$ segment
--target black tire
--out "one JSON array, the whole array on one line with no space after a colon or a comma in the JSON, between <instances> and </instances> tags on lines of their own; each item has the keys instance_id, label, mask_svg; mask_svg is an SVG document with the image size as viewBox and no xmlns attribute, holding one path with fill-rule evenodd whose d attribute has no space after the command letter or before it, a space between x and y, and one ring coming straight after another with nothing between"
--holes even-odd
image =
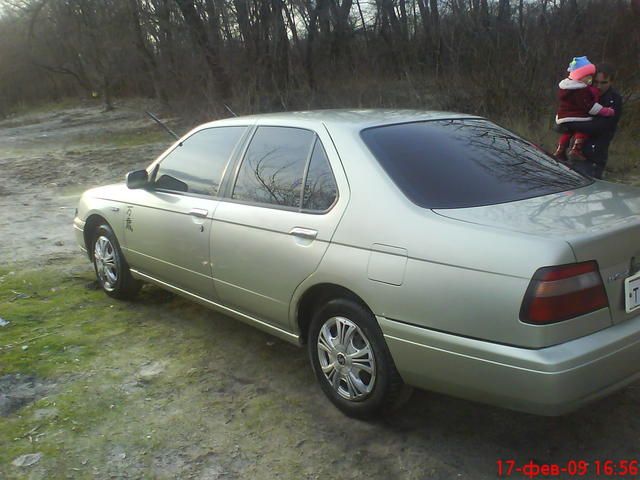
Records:
<instances>
[{"instance_id":1,"label":"black tire","mask_svg":"<svg viewBox=\"0 0 640 480\"><path fill-rule=\"evenodd\" d=\"M91 243L91 255L98 282L103 291L108 295L114 298L121 299L130 299L136 296L143 284L131 276L129 267L123 255L116 237L110 226L106 224L102 224L96 228Z\"/></svg>"},{"instance_id":2,"label":"black tire","mask_svg":"<svg viewBox=\"0 0 640 480\"><path fill-rule=\"evenodd\" d=\"M324 393L335 406L350 417L366 419L393 411L408 399L412 390L405 385L396 368L380 328L371 312L354 300L341 298L328 301L315 312L310 327L308 337L308 350L312 367ZM347 341L341 342L339 329L352 337Z\"/></svg>"}]
</instances>

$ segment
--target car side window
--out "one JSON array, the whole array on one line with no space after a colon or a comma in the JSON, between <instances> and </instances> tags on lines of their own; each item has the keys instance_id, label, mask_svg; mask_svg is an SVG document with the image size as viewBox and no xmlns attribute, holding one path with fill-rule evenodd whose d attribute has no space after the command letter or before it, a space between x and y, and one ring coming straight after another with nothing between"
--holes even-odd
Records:
<instances>
[{"instance_id":1,"label":"car side window","mask_svg":"<svg viewBox=\"0 0 640 480\"><path fill-rule=\"evenodd\" d=\"M241 126L233 126L231 127L216 127L198 131L185 140L162 160L158 167L155 183L155 188L213 196L217 195L224 170L236 144L237 144L247 127Z\"/></svg>"},{"instance_id":2,"label":"car side window","mask_svg":"<svg viewBox=\"0 0 640 480\"><path fill-rule=\"evenodd\" d=\"M315 145L308 169L305 185L303 203L303 210L320 211L325 211L331 207L335 200L337 195L337 186L325 151L319 139L317 139Z\"/></svg>"},{"instance_id":3,"label":"car side window","mask_svg":"<svg viewBox=\"0 0 640 480\"><path fill-rule=\"evenodd\" d=\"M258 128L245 154L231 198L250 202L272 204L282 206L299 208L301 199L303 179L305 167L309 158L315 137L315 133L304 129L284 127L273 127L267 126Z\"/></svg>"}]
</instances>

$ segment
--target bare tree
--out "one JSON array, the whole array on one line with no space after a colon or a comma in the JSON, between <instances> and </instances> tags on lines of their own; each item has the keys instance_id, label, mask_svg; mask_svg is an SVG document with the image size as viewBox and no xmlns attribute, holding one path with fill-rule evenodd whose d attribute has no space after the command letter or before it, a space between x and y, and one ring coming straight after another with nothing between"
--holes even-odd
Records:
<instances>
[{"instance_id":1,"label":"bare tree","mask_svg":"<svg viewBox=\"0 0 640 480\"><path fill-rule=\"evenodd\" d=\"M535 118L546 114L553 103L553 85L572 56L585 53L594 61L606 60L621 65L620 78L631 90L638 85L637 62L640 56L637 0L368 0L141 0L0 0L5 7L0 22L0 102L3 111L21 102L66 95L98 93L108 110L114 96L151 95L175 105L188 105L208 114L230 101L240 111L306 108L313 106L419 106L437 100L436 107L487 114L517 112L518 117Z\"/></svg>"},{"instance_id":2,"label":"bare tree","mask_svg":"<svg viewBox=\"0 0 640 480\"><path fill-rule=\"evenodd\" d=\"M195 0L175 0L175 1L183 16L190 36L194 44L201 49L204 54L207 65L212 76L212 79L221 104L228 100L231 96L231 83L221 61L220 45L218 31L212 38L208 37L205 24L196 7Z\"/></svg>"}]
</instances>

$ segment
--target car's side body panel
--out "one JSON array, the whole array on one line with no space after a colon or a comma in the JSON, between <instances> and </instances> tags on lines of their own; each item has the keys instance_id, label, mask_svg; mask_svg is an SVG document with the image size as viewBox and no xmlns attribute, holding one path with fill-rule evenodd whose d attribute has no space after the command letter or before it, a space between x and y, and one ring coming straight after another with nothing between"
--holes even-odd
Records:
<instances>
[{"instance_id":1,"label":"car's side body panel","mask_svg":"<svg viewBox=\"0 0 640 480\"><path fill-rule=\"evenodd\" d=\"M295 345L299 345L299 341L298 336L253 316L244 313L220 303L197 295L189 291L180 288L170 283L162 281L154 277L139 271L132 269L131 272L136 279L142 280L151 283L197 302L207 307L211 308L257 328L280 338Z\"/></svg>"},{"instance_id":2,"label":"car's side body panel","mask_svg":"<svg viewBox=\"0 0 640 480\"><path fill-rule=\"evenodd\" d=\"M331 167L338 191L337 199L327 212L308 213L288 208L279 208L273 205L252 204L227 198L222 201L215 212L211 238L211 254L215 287L224 303L246 313L283 328L291 330L289 315L292 293L319 265L350 198L349 187L338 155L322 123L304 123L291 125L314 132L324 149ZM228 195L232 194L233 179L231 175ZM281 126L279 122L266 122L267 126ZM241 161L238 157L235 168L236 172Z\"/></svg>"},{"instance_id":3,"label":"car's side body panel","mask_svg":"<svg viewBox=\"0 0 640 480\"><path fill-rule=\"evenodd\" d=\"M126 205L123 250L131 267L209 299L216 300L211 271L209 241L213 214L219 202L215 199L161 192L156 192L140 189L131 191Z\"/></svg>"},{"instance_id":4,"label":"car's side body panel","mask_svg":"<svg viewBox=\"0 0 640 480\"><path fill-rule=\"evenodd\" d=\"M411 324L495 342L532 348L544 347L589 334L611 325L610 313L604 310L588 318L540 327L519 322L518 314L525 291L535 271L542 266L568 264L576 261L573 250L566 240L548 235L542 236L453 220L412 204L397 188L367 151L356 133L348 130L331 130L336 146L350 160L345 167L352 191L352 200L335 234L331 245L317 275L303 286L331 281L331 275L344 271L339 280L349 282L343 285L362 297L374 313ZM371 280L366 271L374 244L381 244L405 250L409 258L402 288ZM376 255L393 255L377 251Z\"/></svg>"},{"instance_id":5,"label":"car's side body panel","mask_svg":"<svg viewBox=\"0 0 640 480\"><path fill-rule=\"evenodd\" d=\"M292 291L316 269L324 254L336 224L334 216L324 217L282 210L267 209L263 207L223 202L216 213L212 236L212 262L216 289L226 304L280 325L286 325ZM292 232L297 228L304 228L318 232L315 239L295 236Z\"/></svg>"},{"instance_id":6,"label":"car's side body panel","mask_svg":"<svg viewBox=\"0 0 640 480\"><path fill-rule=\"evenodd\" d=\"M568 321L545 326L530 325L519 321L517 313L529 282L529 278L505 276L500 274L412 258L408 260L403 287L367 279L367 267L371 251L332 243L327 252L319 269L300 286L293 301L299 300L306 290L318 284L337 284L347 288L363 299L375 314L404 323L427 329L442 331L496 343L520 346L526 348L539 348L560 343L569 339L586 335L610 326L612 321L609 312L605 309Z\"/></svg>"},{"instance_id":7,"label":"car's side body panel","mask_svg":"<svg viewBox=\"0 0 640 480\"><path fill-rule=\"evenodd\" d=\"M101 218L109 224L117 238L121 241L124 237L124 222L126 211L124 203L123 193L127 192L126 186L118 184L95 188L87 191L82 196L79 203L77 217L78 221L74 221L78 243L83 247L85 247L84 231L87 220L96 216Z\"/></svg>"}]
</instances>

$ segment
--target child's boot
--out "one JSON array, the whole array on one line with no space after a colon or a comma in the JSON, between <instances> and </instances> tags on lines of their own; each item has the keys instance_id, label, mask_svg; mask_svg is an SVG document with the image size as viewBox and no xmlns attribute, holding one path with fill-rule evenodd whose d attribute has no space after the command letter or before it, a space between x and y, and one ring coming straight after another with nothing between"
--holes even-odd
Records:
<instances>
[{"instance_id":1,"label":"child's boot","mask_svg":"<svg viewBox=\"0 0 640 480\"><path fill-rule=\"evenodd\" d=\"M587 160L582 151L583 146L586 139L580 138L575 138L573 145L568 155L569 159L574 162L579 161L585 161Z\"/></svg>"},{"instance_id":2,"label":"child's boot","mask_svg":"<svg viewBox=\"0 0 640 480\"><path fill-rule=\"evenodd\" d=\"M569 143L563 142L559 142L557 146L557 148L553 156L556 160L561 161L567 161L566 148L567 150L568 144Z\"/></svg>"}]
</instances>

